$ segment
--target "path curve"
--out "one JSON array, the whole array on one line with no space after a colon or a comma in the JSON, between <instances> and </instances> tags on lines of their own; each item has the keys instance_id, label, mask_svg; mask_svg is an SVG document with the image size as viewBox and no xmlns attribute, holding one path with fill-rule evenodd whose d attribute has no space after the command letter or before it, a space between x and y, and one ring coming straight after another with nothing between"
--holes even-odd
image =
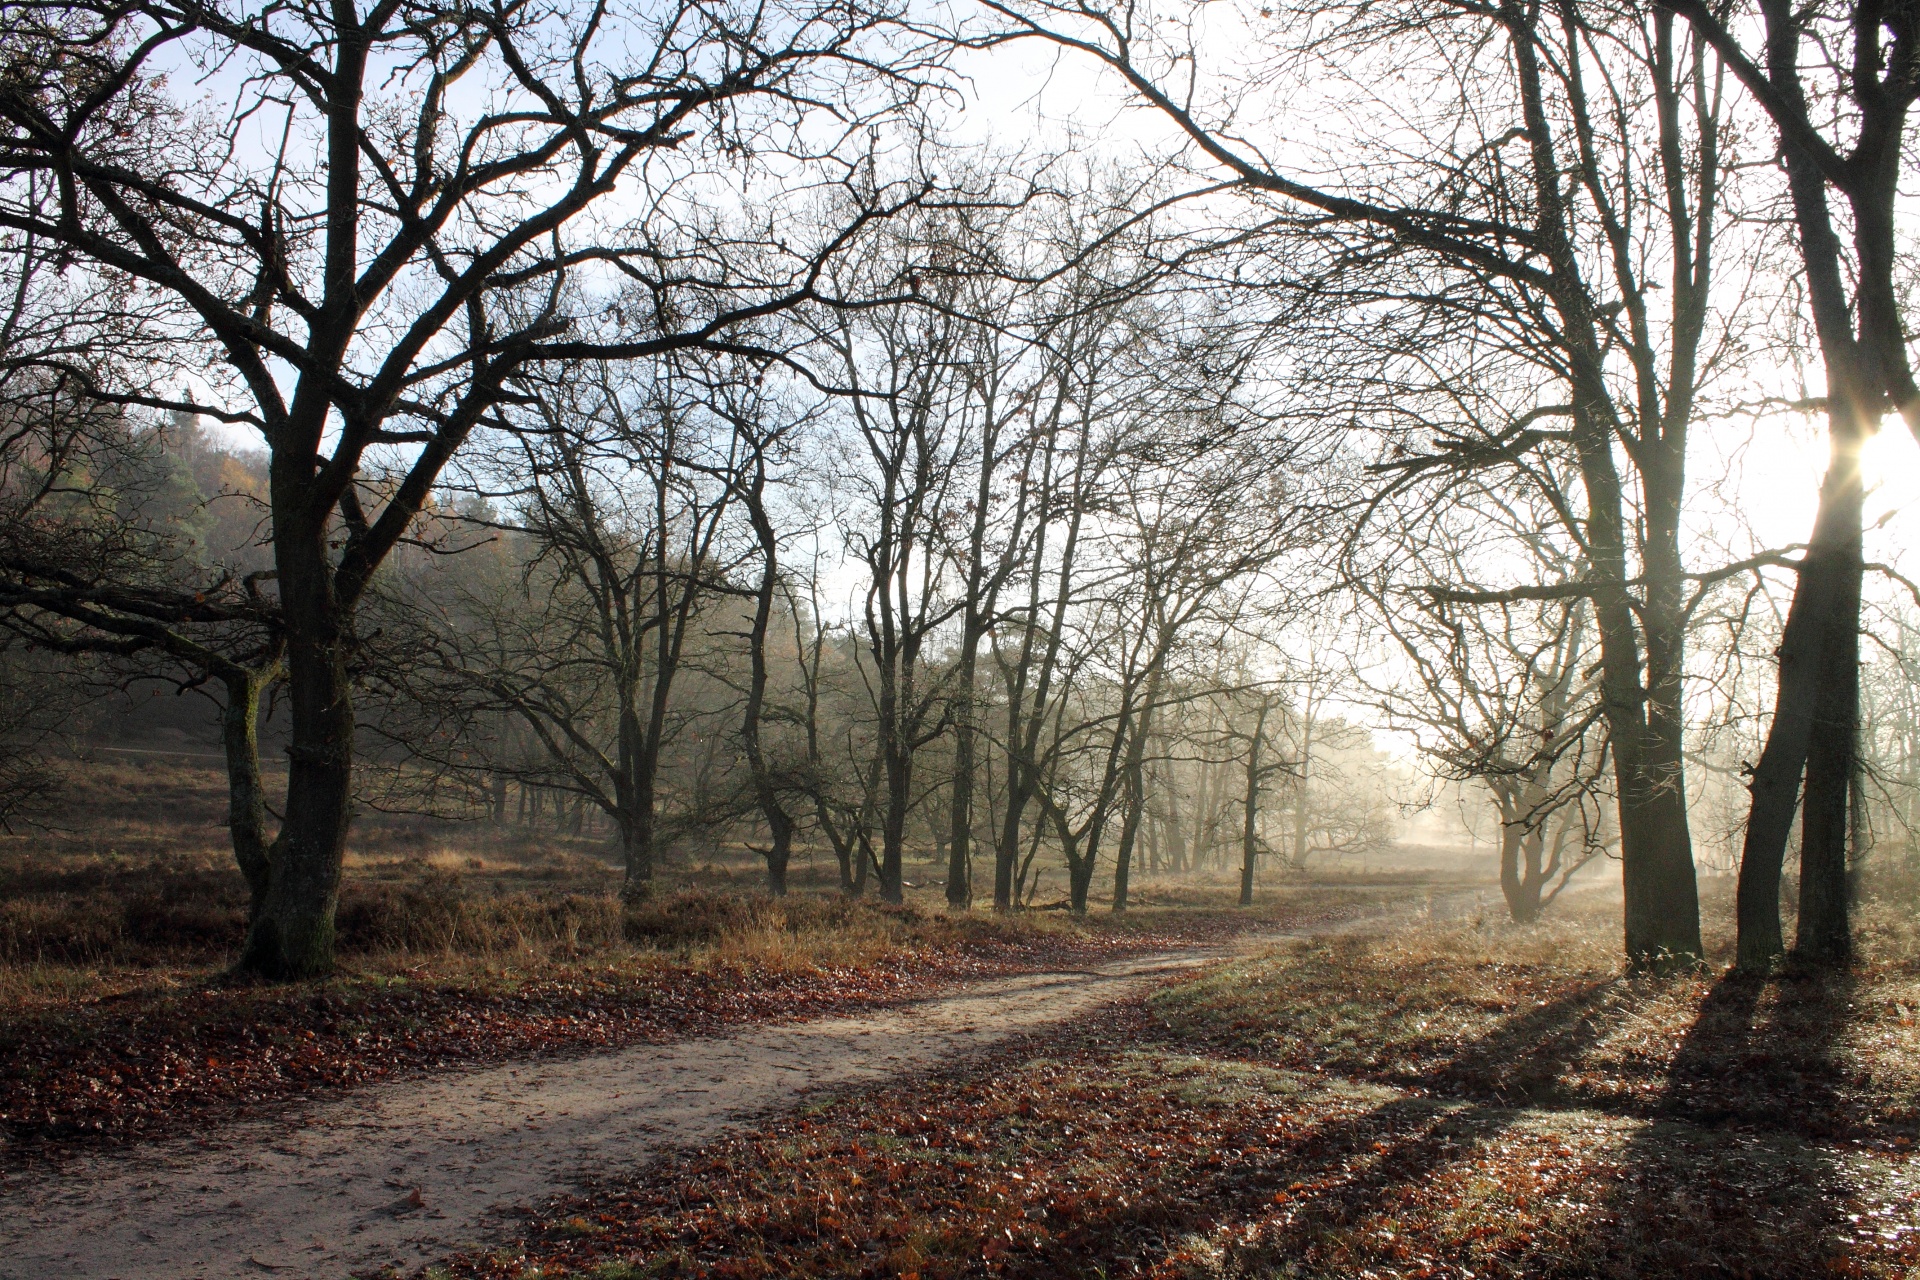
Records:
<instances>
[{"instance_id":1,"label":"path curve","mask_svg":"<svg viewBox=\"0 0 1920 1280\"><path fill-rule=\"evenodd\" d=\"M500 1218L597 1173L634 1167L667 1150L708 1141L740 1119L778 1109L806 1091L886 1081L982 1050L1003 1038L1043 1028L1230 952L1208 947L973 984L939 997L865 1014L748 1028L733 1034L548 1061L530 1061L387 1085L313 1107L295 1120L237 1122L200 1139L176 1139L77 1160L57 1173L34 1173L0 1197L0 1278L7 1280L215 1280L235 1276L338 1277L396 1266L410 1270L492 1236Z\"/></svg>"}]
</instances>

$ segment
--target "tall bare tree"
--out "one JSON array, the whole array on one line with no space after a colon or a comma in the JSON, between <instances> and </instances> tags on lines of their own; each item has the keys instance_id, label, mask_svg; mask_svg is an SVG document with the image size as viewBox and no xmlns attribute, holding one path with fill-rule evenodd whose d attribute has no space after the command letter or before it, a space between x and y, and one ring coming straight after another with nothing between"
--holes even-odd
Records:
<instances>
[{"instance_id":1,"label":"tall bare tree","mask_svg":"<svg viewBox=\"0 0 1920 1280\"><path fill-rule=\"evenodd\" d=\"M1797 952L1815 963L1844 962L1851 954L1846 852L1859 713L1859 644L1863 559L1861 447L1893 411L1920 437L1920 386L1914 378L1904 311L1897 209L1910 111L1920 91L1920 11L1878 0L1797 7L1779 0L1725 7L1675 0L1665 10L1684 15L1763 108L1778 132L1812 324L1825 367L1830 464L1779 650L1779 676L1774 715L1750 785L1752 799L1740 871L1738 963L1763 972L1784 952L1779 909L1781 870L1797 806L1803 814ZM1830 191L1845 201L1845 223L1835 217Z\"/></svg>"}]
</instances>

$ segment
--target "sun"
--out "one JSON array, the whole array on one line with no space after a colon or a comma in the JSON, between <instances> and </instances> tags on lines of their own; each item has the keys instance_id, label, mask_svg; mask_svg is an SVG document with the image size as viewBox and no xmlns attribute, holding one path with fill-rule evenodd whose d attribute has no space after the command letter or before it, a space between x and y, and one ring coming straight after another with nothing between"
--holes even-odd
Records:
<instances>
[{"instance_id":1,"label":"sun","mask_svg":"<svg viewBox=\"0 0 1920 1280\"><path fill-rule=\"evenodd\" d=\"M1868 525L1910 520L1920 508L1920 445L1902 420L1896 416L1890 416L1879 431L1867 440L1861 452L1862 478L1868 494L1865 515Z\"/></svg>"}]
</instances>

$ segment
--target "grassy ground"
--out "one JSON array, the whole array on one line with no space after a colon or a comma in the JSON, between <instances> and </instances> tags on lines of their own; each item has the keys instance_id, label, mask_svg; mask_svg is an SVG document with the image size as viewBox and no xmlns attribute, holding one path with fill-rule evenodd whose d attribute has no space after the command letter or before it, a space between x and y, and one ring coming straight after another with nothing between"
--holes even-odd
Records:
<instances>
[{"instance_id":1,"label":"grassy ground","mask_svg":"<svg viewBox=\"0 0 1920 1280\"><path fill-rule=\"evenodd\" d=\"M671 908L624 913L613 900L621 877L607 836L458 822L367 812L357 817L348 851L338 924L340 956L349 972L404 977L479 969L569 972L583 959L696 948L774 964L863 963L918 940L953 941L940 923L945 869L911 849L907 873L910 923L806 904L838 901L838 871L830 853L802 848L789 875L797 906L770 922L737 902L762 895L764 865L742 845L671 849L656 883ZM204 982L232 958L245 931L246 891L226 841L224 775L204 764L154 757L76 765L53 830L0 833L0 1014ZM1213 912L1231 907L1235 884L1225 875L1198 884L1136 875L1134 928L1164 925L1179 908ZM1045 937L1078 930L1055 911L964 929ZM1425 879L1391 874L1328 880L1323 892L1349 888L1356 897Z\"/></svg>"},{"instance_id":2,"label":"grassy ground","mask_svg":"<svg viewBox=\"0 0 1920 1280\"><path fill-rule=\"evenodd\" d=\"M458 1276L756 1276L1554 1277L1912 1275L1920 1268L1920 1179L1908 1161L1919 1130L1920 947L1889 910L1870 912L1862 963L1851 975L1756 982L1719 976L1627 977L1619 972L1614 909L1590 898L1579 911L1526 930L1469 920L1392 935L1285 946L1172 986L1071 1029L1005 1049L988 1066L833 1102L548 1208L516 1246L450 1264Z\"/></svg>"}]
</instances>

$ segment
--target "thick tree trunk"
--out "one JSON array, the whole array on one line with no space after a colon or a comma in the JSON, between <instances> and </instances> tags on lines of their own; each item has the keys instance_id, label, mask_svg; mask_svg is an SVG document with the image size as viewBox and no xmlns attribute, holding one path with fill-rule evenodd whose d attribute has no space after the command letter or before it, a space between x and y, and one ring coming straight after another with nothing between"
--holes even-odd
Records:
<instances>
[{"instance_id":1,"label":"thick tree trunk","mask_svg":"<svg viewBox=\"0 0 1920 1280\"><path fill-rule=\"evenodd\" d=\"M624 902L646 901L652 894L656 856L656 810L652 770L643 766L631 771L619 821L624 870L620 896Z\"/></svg>"},{"instance_id":2,"label":"thick tree trunk","mask_svg":"<svg viewBox=\"0 0 1920 1280\"><path fill-rule=\"evenodd\" d=\"M642 795L639 788L634 788L614 816L620 843L624 872L620 895L623 902L645 902L652 893L652 872L655 837L655 816L650 793Z\"/></svg>"},{"instance_id":3,"label":"thick tree trunk","mask_svg":"<svg viewBox=\"0 0 1920 1280\"><path fill-rule=\"evenodd\" d=\"M1071 860L1069 864L1069 911L1076 916L1086 916L1088 909L1088 897L1096 863L1094 858L1090 856L1083 859Z\"/></svg>"},{"instance_id":4,"label":"thick tree trunk","mask_svg":"<svg viewBox=\"0 0 1920 1280\"><path fill-rule=\"evenodd\" d=\"M1844 409L1830 418L1831 459L1823 485L1812 540L1804 557L1779 648L1776 704L1768 735L1749 787L1752 800L1742 851L1737 894L1737 965L1744 970L1764 973L1784 955L1779 902L1785 851L1792 833L1803 771L1808 767L1819 717L1853 719L1852 702L1836 709L1834 696L1847 697L1845 676L1838 691L1830 686L1837 659L1829 657L1829 644L1857 659L1857 615L1863 494L1858 458L1863 432ZM1837 807L1841 815L1841 862L1844 866L1845 782L1837 806L1825 795L1809 809L1819 834L1802 838L1814 842L1816 881L1829 874L1822 840L1831 841L1833 833L1821 829ZM1811 891L1826 946L1832 924L1821 884ZM1821 762L1822 790L1831 785L1831 754ZM1857 692L1856 667L1851 682Z\"/></svg>"},{"instance_id":5,"label":"thick tree trunk","mask_svg":"<svg viewBox=\"0 0 1920 1280\"><path fill-rule=\"evenodd\" d=\"M1539 919L1544 878L1542 867L1544 829L1538 826L1528 828L1525 823L1503 820L1501 831L1501 886L1511 919L1516 923L1531 923Z\"/></svg>"},{"instance_id":6,"label":"thick tree trunk","mask_svg":"<svg viewBox=\"0 0 1920 1280\"><path fill-rule=\"evenodd\" d=\"M279 981L323 975L332 969L336 914L345 844L350 820L354 721L347 661L350 639L347 620L334 597L323 522L311 530L281 527L276 543L282 606L288 635L287 668L290 721L289 774L285 819L270 865L266 889L248 933L237 967Z\"/></svg>"},{"instance_id":7,"label":"thick tree trunk","mask_svg":"<svg viewBox=\"0 0 1920 1280\"><path fill-rule=\"evenodd\" d=\"M847 844L841 843L835 845L835 853L838 864L841 894L848 897L858 896L864 886L856 884L853 851Z\"/></svg>"},{"instance_id":8,"label":"thick tree trunk","mask_svg":"<svg viewBox=\"0 0 1920 1280\"><path fill-rule=\"evenodd\" d=\"M1820 658L1815 673L1818 685L1808 738L1805 778L1799 908L1795 948L1798 955L1815 964L1842 964L1851 958L1848 872L1849 815L1855 779L1859 692L1859 622L1862 572L1862 491L1855 448L1851 476L1840 515L1842 544L1834 566L1833 604L1821 624Z\"/></svg>"},{"instance_id":9,"label":"thick tree trunk","mask_svg":"<svg viewBox=\"0 0 1920 1280\"><path fill-rule=\"evenodd\" d=\"M1521 847L1524 831L1503 813L1500 831L1499 875L1503 896L1508 906L1510 918L1519 923L1525 923L1527 918L1524 914L1524 878L1521 867Z\"/></svg>"},{"instance_id":10,"label":"thick tree trunk","mask_svg":"<svg viewBox=\"0 0 1920 1280\"><path fill-rule=\"evenodd\" d=\"M1641 474L1641 573L1628 570L1629 513L1619 467L1620 418L1606 371L1609 357L1597 335L1597 302L1571 234L1565 171L1553 144L1554 127L1531 12L1509 6L1501 11L1508 25L1530 148L1538 241L1552 279L1548 289L1565 335L1573 413L1571 437L1586 497L1584 532L1596 627L1600 635L1601 703L1608 725L1618 797L1624 894L1624 944L1631 966L1660 968L1696 963L1702 951L1678 729L1684 636L1675 610L1685 586L1676 538L1684 478L1686 427L1694 390L1694 313L1676 314L1677 331L1667 403L1643 391L1638 405L1643 443L1633 456ZM1706 243L1676 202L1670 234L1682 259ZM1662 148L1676 147L1673 83L1660 73ZM1703 287L1704 277L1681 273L1676 292ZM1644 601L1635 601L1628 585L1637 576L1646 582ZM1658 382L1650 366L1641 365L1643 389Z\"/></svg>"},{"instance_id":11,"label":"thick tree trunk","mask_svg":"<svg viewBox=\"0 0 1920 1280\"><path fill-rule=\"evenodd\" d=\"M1882 65L1862 66L1850 93L1862 116L1844 190L1852 217L1854 261L1847 263L1828 203L1829 175L1786 125L1810 121L1798 63L1806 12L1779 0L1762 4L1767 29L1766 70L1777 95L1774 104L1805 272L1806 291L1827 372L1831 458L1812 540L1803 561L1782 644L1776 710L1752 786L1753 802L1740 870L1738 964L1760 972L1777 962L1782 952L1778 902L1781 867L1793 820L1794 792L1804 769L1801 917L1797 946L1810 962L1841 962L1850 955L1845 881L1847 799L1853 780L1853 734L1858 714L1858 648L1862 502L1859 451L1890 401L1920 433L1920 404L1908 358L1896 270L1895 213L1910 95L1881 84ZM1911 70L1886 64L1885 75L1905 80Z\"/></svg>"},{"instance_id":12,"label":"thick tree trunk","mask_svg":"<svg viewBox=\"0 0 1920 1280\"><path fill-rule=\"evenodd\" d=\"M1701 954L1697 893L1683 796L1674 785L1654 781L1638 771L1621 781L1627 788L1620 805L1626 952L1634 965L1659 969L1695 963Z\"/></svg>"},{"instance_id":13,"label":"thick tree trunk","mask_svg":"<svg viewBox=\"0 0 1920 1280\"><path fill-rule=\"evenodd\" d=\"M1644 463L1642 487L1649 505L1643 575L1648 581L1639 615L1644 639L1646 695L1641 766L1651 801L1643 815L1652 837L1651 856L1639 860L1652 901L1647 909L1658 916L1647 939L1648 954L1670 956L1687 965L1702 956L1697 880L1692 850L1685 777L1684 669L1688 619L1685 603L1687 585L1679 545L1684 466L1670 441ZM1544 826L1535 837L1544 839Z\"/></svg>"},{"instance_id":14,"label":"thick tree trunk","mask_svg":"<svg viewBox=\"0 0 1920 1280\"><path fill-rule=\"evenodd\" d=\"M769 893L775 897L786 897L788 892L788 871L791 855L793 824L782 809L777 806L766 812L769 819L770 833L770 844L764 855L767 869Z\"/></svg>"}]
</instances>

